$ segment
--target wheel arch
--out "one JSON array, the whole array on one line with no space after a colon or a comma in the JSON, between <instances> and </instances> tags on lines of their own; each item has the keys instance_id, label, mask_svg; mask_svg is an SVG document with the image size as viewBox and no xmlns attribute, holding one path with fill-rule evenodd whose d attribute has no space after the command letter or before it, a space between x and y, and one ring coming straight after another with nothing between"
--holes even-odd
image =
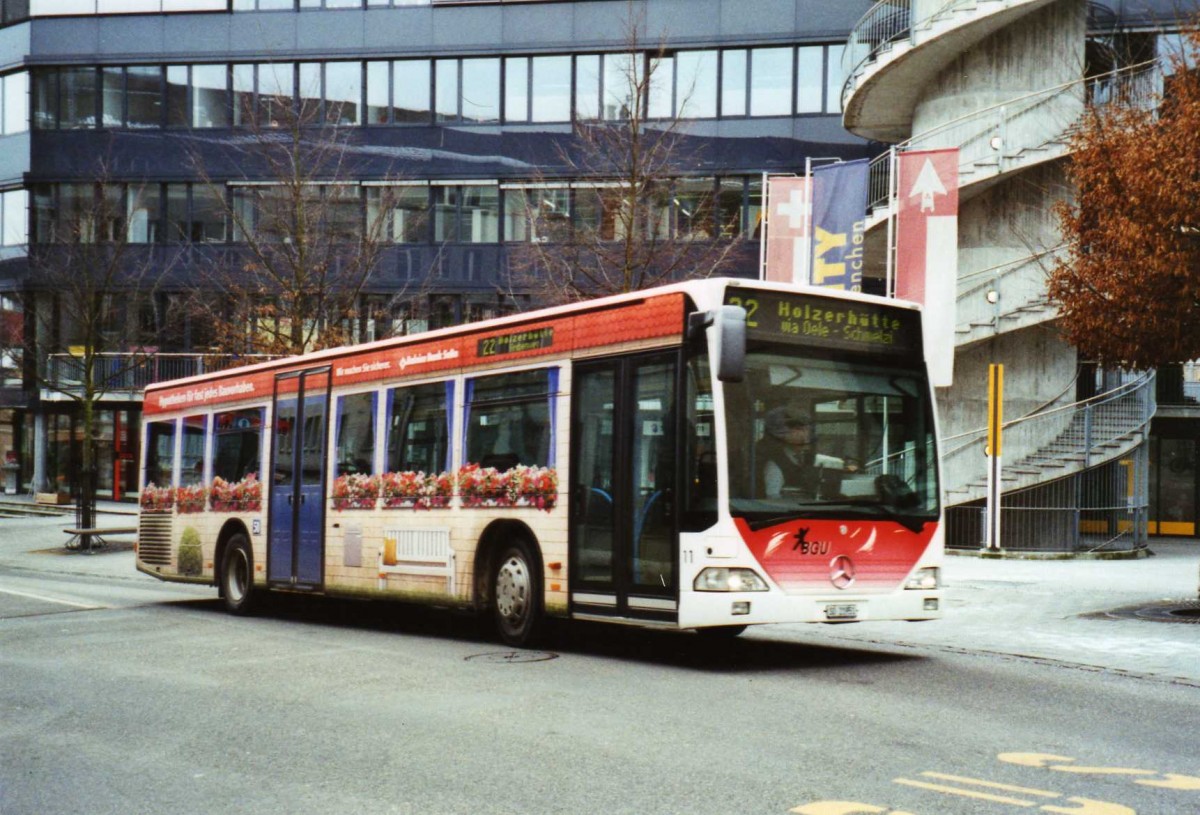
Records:
<instances>
[{"instance_id":1,"label":"wheel arch","mask_svg":"<svg viewBox=\"0 0 1200 815\"><path fill-rule=\"evenodd\" d=\"M221 568L230 539L239 533L243 534L250 545L251 556L253 557L253 541L245 524L239 519L234 518L226 521L222 526L218 534L213 563L214 567L213 571L214 579L219 591L219 597L224 597L224 590L220 575ZM253 573L250 578L253 580Z\"/></svg>"},{"instance_id":2,"label":"wheel arch","mask_svg":"<svg viewBox=\"0 0 1200 815\"><path fill-rule=\"evenodd\" d=\"M473 571L473 590L472 605L479 610L487 609L490 598L491 587L489 577L499 551L507 543L518 538L526 541L530 546L531 554L535 561L533 565L540 582L544 582L544 560L539 542L536 535L528 525L518 520L505 519L491 522L480 536L475 553Z\"/></svg>"}]
</instances>

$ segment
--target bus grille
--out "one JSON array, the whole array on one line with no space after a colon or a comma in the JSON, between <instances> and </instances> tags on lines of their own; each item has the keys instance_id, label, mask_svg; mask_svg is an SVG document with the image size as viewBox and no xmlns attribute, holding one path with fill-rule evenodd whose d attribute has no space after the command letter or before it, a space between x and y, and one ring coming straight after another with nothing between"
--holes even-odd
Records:
<instances>
[{"instance_id":1,"label":"bus grille","mask_svg":"<svg viewBox=\"0 0 1200 815\"><path fill-rule=\"evenodd\" d=\"M173 516L169 513L143 513L139 519L138 546L138 555L143 562L154 565L169 566L172 561L172 542Z\"/></svg>"}]
</instances>

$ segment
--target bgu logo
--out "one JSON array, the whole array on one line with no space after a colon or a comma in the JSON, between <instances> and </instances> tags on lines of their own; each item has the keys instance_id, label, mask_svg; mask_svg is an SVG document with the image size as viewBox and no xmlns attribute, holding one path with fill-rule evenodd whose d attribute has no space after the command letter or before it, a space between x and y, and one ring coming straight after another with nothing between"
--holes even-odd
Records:
<instances>
[{"instance_id":1,"label":"bgu logo","mask_svg":"<svg viewBox=\"0 0 1200 815\"><path fill-rule=\"evenodd\" d=\"M831 545L828 541L808 541L806 536L810 533L810 528L801 528L795 534L795 540L792 550L794 552L798 551L803 555L824 555L829 553Z\"/></svg>"}]
</instances>

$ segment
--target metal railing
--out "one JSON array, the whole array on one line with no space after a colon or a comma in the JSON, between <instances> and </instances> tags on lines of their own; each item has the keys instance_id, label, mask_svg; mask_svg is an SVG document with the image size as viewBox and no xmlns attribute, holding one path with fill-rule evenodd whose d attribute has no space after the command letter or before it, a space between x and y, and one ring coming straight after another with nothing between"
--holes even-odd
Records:
<instances>
[{"instance_id":1,"label":"metal railing","mask_svg":"<svg viewBox=\"0 0 1200 815\"><path fill-rule=\"evenodd\" d=\"M1148 454L1144 440L1156 407L1154 373L1120 372L1121 384L1088 400L1046 409L1004 424L1004 466L1001 473L1013 485L1001 495L1001 546L1006 550L1068 553L1123 550L1145 546L1147 538ZM947 489L973 487L981 494L986 460L982 454L986 428L943 439L943 476ZM980 498L947 509L947 545L960 548L980 548L983 544L985 508ZM959 485L950 483L957 476Z\"/></svg>"},{"instance_id":2,"label":"metal railing","mask_svg":"<svg viewBox=\"0 0 1200 815\"><path fill-rule=\"evenodd\" d=\"M199 354L172 353L102 353L94 356L91 380L94 389L102 393L133 392L140 391L150 384L224 370L275 358L268 355ZM82 387L85 374L83 357L76 354L60 353L48 355L44 379L46 387L65 392L74 392Z\"/></svg>"},{"instance_id":3,"label":"metal railing","mask_svg":"<svg viewBox=\"0 0 1200 815\"><path fill-rule=\"evenodd\" d=\"M1088 553L1130 552L1148 546L1148 494L1149 462L1148 445L1141 444L1106 464L1056 481L1005 494L1001 498L1000 546L1004 551L1061 555L1078 555ZM960 549L983 549L987 507L981 502L946 509L947 546Z\"/></svg>"},{"instance_id":4,"label":"metal railing","mask_svg":"<svg viewBox=\"0 0 1200 815\"><path fill-rule=\"evenodd\" d=\"M990 324L999 330L1001 319L1017 310L1042 302L1045 298L1047 278L1050 270L1065 253L1067 246L1063 245L958 277L956 319L960 329Z\"/></svg>"},{"instance_id":5,"label":"metal railing","mask_svg":"<svg viewBox=\"0 0 1200 815\"><path fill-rule=\"evenodd\" d=\"M894 147L895 152L943 147L958 147L960 174L977 164L992 164L1000 171L1023 151L1040 149L1053 142L1065 140L1087 104L1101 108L1111 105L1153 107L1161 95L1162 81L1161 65L1156 59L1092 77L1082 78L1021 96L971 112L918 134ZM892 165L890 151L876 157L869 164L869 209L890 206L892 191Z\"/></svg>"},{"instance_id":6,"label":"metal railing","mask_svg":"<svg viewBox=\"0 0 1200 815\"><path fill-rule=\"evenodd\" d=\"M1153 372L1120 372L1121 383L1108 391L1086 400L1063 405L1054 405L1006 423L1003 427L1004 470L1010 473L1042 474L1044 480L1068 474L1072 469L1084 469L1112 457L1134 433L1147 428L1156 408ZM980 482L986 473L983 451L988 429L984 427L942 439L943 486L947 490L962 490Z\"/></svg>"},{"instance_id":7,"label":"metal railing","mask_svg":"<svg viewBox=\"0 0 1200 815\"><path fill-rule=\"evenodd\" d=\"M950 0L935 8L932 13L913 21L914 13L920 13L920 7L934 5L930 0L880 0L860 18L852 29L843 54L843 73L847 77L842 90L843 110L858 79L865 71L868 65L886 50L905 39L912 40L914 31L946 18L959 8L969 8L978 5L979 0ZM997 0L996 12L1030 0Z\"/></svg>"}]
</instances>

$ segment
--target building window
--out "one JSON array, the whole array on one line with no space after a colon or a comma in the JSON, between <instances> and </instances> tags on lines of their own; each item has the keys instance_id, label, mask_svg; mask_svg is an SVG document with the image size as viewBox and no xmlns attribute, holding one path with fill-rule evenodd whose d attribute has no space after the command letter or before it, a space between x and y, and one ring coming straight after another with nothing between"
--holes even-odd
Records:
<instances>
[{"instance_id":1,"label":"building window","mask_svg":"<svg viewBox=\"0 0 1200 815\"><path fill-rule=\"evenodd\" d=\"M509 122L528 122L530 118L530 78L528 57L509 57L504 60L504 119Z\"/></svg>"},{"instance_id":2,"label":"building window","mask_svg":"<svg viewBox=\"0 0 1200 815\"><path fill-rule=\"evenodd\" d=\"M540 56L531 58L531 116L533 122L564 122L571 120L571 58L567 56Z\"/></svg>"},{"instance_id":3,"label":"building window","mask_svg":"<svg viewBox=\"0 0 1200 815\"><path fill-rule=\"evenodd\" d=\"M165 74L166 112L166 126L181 128L191 125L189 102L189 67L185 65L166 66Z\"/></svg>"},{"instance_id":4,"label":"building window","mask_svg":"<svg viewBox=\"0 0 1200 815\"><path fill-rule=\"evenodd\" d=\"M750 51L750 116L783 116L790 115L792 111L792 84L793 56L794 48L757 48Z\"/></svg>"},{"instance_id":5,"label":"building window","mask_svg":"<svg viewBox=\"0 0 1200 815\"><path fill-rule=\"evenodd\" d=\"M798 49L797 70L797 100L796 107L797 113L819 113L824 111L824 76L825 48L821 46L802 46Z\"/></svg>"},{"instance_id":6,"label":"building window","mask_svg":"<svg viewBox=\"0 0 1200 815\"><path fill-rule=\"evenodd\" d=\"M4 246L21 246L28 243L27 229L29 196L27 191L22 189L4 191L0 196L3 222L0 234Z\"/></svg>"},{"instance_id":7,"label":"building window","mask_svg":"<svg viewBox=\"0 0 1200 815\"><path fill-rule=\"evenodd\" d=\"M676 69L676 105L680 118L713 118L717 116L717 84L719 51L686 51L678 52L675 57Z\"/></svg>"},{"instance_id":8,"label":"building window","mask_svg":"<svg viewBox=\"0 0 1200 815\"><path fill-rule=\"evenodd\" d=\"M393 82L392 87L393 97L394 119L395 123L426 123L430 122L431 106L431 65L429 60L398 60L393 65Z\"/></svg>"},{"instance_id":9,"label":"building window","mask_svg":"<svg viewBox=\"0 0 1200 815\"><path fill-rule=\"evenodd\" d=\"M160 218L162 199L159 185L151 183L136 187L132 187L127 191L126 201L127 239L129 243L153 243L161 240Z\"/></svg>"},{"instance_id":10,"label":"building window","mask_svg":"<svg viewBox=\"0 0 1200 815\"><path fill-rule=\"evenodd\" d=\"M125 76L126 110L125 127L138 129L163 127L163 69L158 66L134 66L126 69Z\"/></svg>"},{"instance_id":11,"label":"building window","mask_svg":"<svg viewBox=\"0 0 1200 815\"><path fill-rule=\"evenodd\" d=\"M97 69L88 68L63 68L59 72L58 126L63 129L73 129L92 128L96 126L97 101Z\"/></svg>"},{"instance_id":12,"label":"building window","mask_svg":"<svg viewBox=\"0 0 1200 815\"><path fill-rule=\"evenodd\" d=\"M748 66L747 61L747 49L730 49L722 52L721 67L721 92L720 115L724 117L746 116L747 109L746 105L747 97L746 91Z\"/></svg>"},{"instance_id":13,"label":"building window","mask_svg":"<svg viewBox=\"0 0 1200 815\"><path fill-rule=\"evenodd\" d=\"M500 60L495 58L462 59L461 82L461 118L469 122L498 122L500 118Z\"/></svg>"},{"instance_id":14,"label":"building window","mask_svg":"<svg viewBox=\"0 0 1200 815\"><path fill-rule=\"evenodd\" d=\"M600 118L600 55L580 55L575 58L575 117L580 120L595 120Z\"/></svg>"},{"instance_id":15,"label":"building window","mask_svg":"<svg viewBox=\"0 0 1200 815\"><path fill-rule=\"evenodd\" d=\"M365 122L369 124L387 124L391 122L391 115L390 63L386 61L368 61L366 65L366 117Z\"/></svg>"},{"instance_id":16,"label":"building window","mask_svg":"<svg viewBox=\"0 0 1200 815\"><path fill-rule=\"evenodd\" d=\"M409 186L372 186L366 188L367 208L367 222L370 228L377 227L382 240L397 243L426 243L429 239L429 187L424 185Z\"/></svg>"},{"instance_id":17,"label":"building window","mask_svg":"<svg viewBox=\"0 0 1200 815\"><path fill-rule=\"evenodd\" d=\"M191 125L197 128L228 127L230 123L229 84L229 71L225 65L197 65L191 67L191 86L192 102ZM253 80L252 75L248 78L249 86L241 92L240 102L248 106L235 108L240 111L249 109L249 96L253 91ZM252 66L238 66L243 69L241 79L242 83L247 81L246 70Z\"/></svg>"},{"instance_id":18,"label":"building window","mask_svg":"<svg viewBox=\"0 0 1200 815\"><path fill-rule=\"evenodd\" d=\"M570 191L565 185L506 189L504 194L505 214L505 240L512 242L565 242L571 238Z\"/></svg>"},{"instance_id":19,"label":"building window","mask_svg":"<svg viewBox=\"0 0 1200 815\"><path fill-rule=\"evenodd\" d=\"M29 75L26 71L4 75L3 80L3 133L7 135L27 131L29 127Z\"/></svg>"}]
</instances>

